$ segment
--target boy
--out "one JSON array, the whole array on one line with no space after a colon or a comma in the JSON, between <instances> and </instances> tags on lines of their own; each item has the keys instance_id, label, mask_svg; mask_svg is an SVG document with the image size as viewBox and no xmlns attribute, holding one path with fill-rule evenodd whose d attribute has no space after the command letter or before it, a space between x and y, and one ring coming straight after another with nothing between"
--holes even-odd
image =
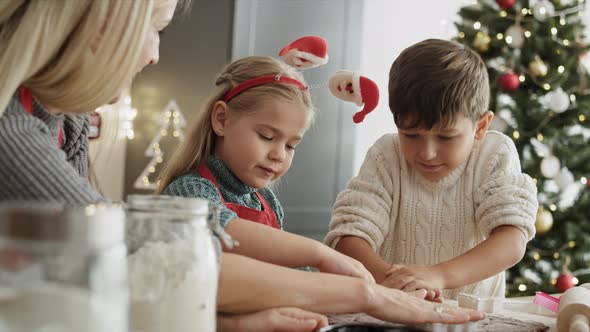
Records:
<instances>
[{"instance_id":1,"label":"boy","mask_svg":"<svg viewBox=\"0 0 590 332\"><path fill-rule=\"evenodd\" d=\"M498 132L487 130L494 116L488 109L490 91L486 66L475 52L455 42L431 39L416 44L403 51L390 68L389 103L399 133L384 135L370 149L359 173L338 196L325 242L339 251L361 261L382 285L407 291L424 288L438 296L441 289L446 298L455 298L460 291L484 297L505 295L505 271L523 258L527 243L535 234L534 222L538 206L535 184L529 176L521 172L519 157L511 139Z\"/></svg>"}]
</instances>

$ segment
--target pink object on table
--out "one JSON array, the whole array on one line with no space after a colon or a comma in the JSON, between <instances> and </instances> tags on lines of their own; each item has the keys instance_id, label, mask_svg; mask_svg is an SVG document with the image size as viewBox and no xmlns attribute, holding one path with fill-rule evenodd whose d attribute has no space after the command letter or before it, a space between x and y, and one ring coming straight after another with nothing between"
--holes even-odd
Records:
<instances>
[{"instance_id":1,"label":"pink object on table","mask_svg":"<svg viewBox=\"0 0 590 332\"><path fill-rule=\"evenodd\" d=\"M560 300L557 298L547 294L543 292L536 292L533 301L533 303L552 311L557 313L558 311Z\"/></svg>"}]
</instances>

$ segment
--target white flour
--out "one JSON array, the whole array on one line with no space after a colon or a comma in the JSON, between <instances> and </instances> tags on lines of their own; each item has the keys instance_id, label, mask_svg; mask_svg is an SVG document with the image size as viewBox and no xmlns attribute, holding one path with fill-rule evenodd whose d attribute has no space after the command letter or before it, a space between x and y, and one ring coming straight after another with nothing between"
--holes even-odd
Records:
<instances>
[{"instance_id":1,"label":"white flour","mask_svg":"<svg viewBox=\"0 0 590 332\"><path fill-rule=\"evenodd\" d=\"M94 297L86 290L53 283L41 283L20 291L0 289L0 332L104 332L108 331L127 332L127 299L126 294L121 294L121 298L117 300L111 297L108 302L105 298Z\"/></svg>"},{"instance_id":2,"label":"white flour","mask_svg":"<svg viewBox=\"0 0 590 332\"><path fill-rule=\"evenodd\" d=\"M214 332L216 328L216 308L217 277L216 260L211 243L201 243L192 238L192 241L180 240L171 243L157 242L147 242L136 252L128 257L128 263L131 298L131 323L133 332L158 332L163 331L186 332Z\"/></svg>"}]
</instances>

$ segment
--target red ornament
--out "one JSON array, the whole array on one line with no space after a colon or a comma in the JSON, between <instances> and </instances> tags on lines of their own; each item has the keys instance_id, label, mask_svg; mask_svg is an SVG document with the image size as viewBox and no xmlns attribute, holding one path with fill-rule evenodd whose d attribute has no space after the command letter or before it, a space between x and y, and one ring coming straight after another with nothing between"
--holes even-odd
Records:
<instances>
[{"instance_id":1,"label":"red ornament","mask_svg":"<svg viewBox=\"0 0 590 332\"><path fill-rule=\"evenodd\" d=\"M574 282L573 281L573 276L567 272L560 274L556 281L556 287L560 292L564 292L571 288L575 286Z\"/></svg>"},{"instance_id":2,"label":"red ornament","mask_svg":"<svg viewBox=\"0 0 590 332\"><path fill-rule=\"evenodd\" d=\"M515 3L515 0L496 0L497 3L502 9L507 10L511 8Z\"/></svg>"},{"instance_id":3,"label":"red ornament","mask_svg":"<svg viewBox=\"0 0 590 332\"><path fill-rule=\"evenodd\" d=\"M508 92L514 91L518 89L520 84L519 78L517 74L513 72L507 72L503 74L500 77L499 81L500 87L503 91Z\"/></svg>"}]
</instances>

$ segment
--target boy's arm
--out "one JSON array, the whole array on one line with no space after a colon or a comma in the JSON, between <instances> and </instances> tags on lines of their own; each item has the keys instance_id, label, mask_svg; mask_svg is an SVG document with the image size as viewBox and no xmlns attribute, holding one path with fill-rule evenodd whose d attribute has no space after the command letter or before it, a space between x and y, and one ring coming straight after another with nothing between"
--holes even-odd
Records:
<instances>
[{"instance_id":1,"label":"boy's arm","mask_svg":"<svg viewBox=\"0 0 590 332\"><path fill-rule=\"evenodd\" d=\"M464 254L432 266L411 266L393 265L386 273L387 278L383 284L389 287L410 291L423 288L428 290L447 289L453 289L483 280L511 267L521 260L526 250L527 236L518 228L513 226L506 225L495 228L488 238Z\"/></svg>"},{"instance_id":2,"label":"boy's arm","mask_svg":"<svg viewBox=\"0 0 590 332\"><path fill-rule=\"evenodd\" d=\"M434 267L442 276L444 283L444 288L449 289L460 287L488 278L517 264L523 258L526 248L527 238L523 232L518 228L513 226L506 225L500 226L493 230L489 238L484 241L464 254L436 265Z\"/></svg>"},{"instance_id":3,"label":"boy's arm","mask_svg":"<svg viewBox=\"0 0 590 332\"><path fill-rule=\"evenodd\" d=\"M383 273L386 269L386 265L376 252L382 245L387 235L394 229L399 201L400 181L393 180L399 178L401 170L400 162L397 154L396 135L386 135L381 138L370 148L357 176L352 179L344 190L339 193L334 204L329 230L324 242L349 256L362 259L364 264L368 266L373 275L379 279L383 278Z\"/></svg>"},{"instance_id":4,"label":"boy's arm","mask_svg":"<svg viewBox=\"0 0 590 332\"><path fill-rule=\"evenodd\" d=\"M474 193L475 221L480 232L485 236L486 240L462 255L434 266L394 266L388 271L386 283L390 287L408 290L425 287L430 288L454 288L482 280L507 269L520 261L523 257L527 241L533 238L535 231L534 223L538 207L536 187L532 179L521 171L519 157L513 141L504 135L496 132L489 132L480 148L479 160L475 167L474 181L476 189Z\"/></svg>"},{"instance_id":5,"label":"boy's arm","mask_svg":"<svg viewBox=\"0 0 590 332\"><path fill-rule=\"evenodd\" d=\"M486 240L464 254L441 264L447 289L459 285L464 285L484 279L505 270L519 262L522 258L526 249L526 243L535 235L535 228L534 224L538 206L536 185L530 177L522 172L518 153L513 141L505 135L495 132L488 132L482 144L474 176L475 190L474 194L475 218L478 229L485 236Z\"/></svg>"},{"instance_id":6,"label":"boy's arm","mask_svg":"<svg viewBox=\"0 0 590 332\"><path fill-rule=\"evenodd\" d=\"M361 262L371 272L377 283L381 283L386 277L386 272L391 266L383 260L371 247L368 242L361 238L354 236L345 236L340 239L335 248L336 250Z\"/></svg>"},{"instance_id":7,"label":"boy's arm","mask_svg":"<svg viewBox=\"0 0 590 332\"><path fill-rule=\"evenodd\" d=\"M476 185L474 195L475 218L478 229L487 239L461 256L443 263L445 278L451 289L455 284L464 285L487 278L512 266L519 262L522 258L526 249L526 243L533 238L535 231L534 224L538 206L536 185L530 177L521 171L519 156L513 141L507 136L494 132L489 132L486 136L482 145L479 159L474 176L474 181Z\"/></svg>"}]
</instances>

